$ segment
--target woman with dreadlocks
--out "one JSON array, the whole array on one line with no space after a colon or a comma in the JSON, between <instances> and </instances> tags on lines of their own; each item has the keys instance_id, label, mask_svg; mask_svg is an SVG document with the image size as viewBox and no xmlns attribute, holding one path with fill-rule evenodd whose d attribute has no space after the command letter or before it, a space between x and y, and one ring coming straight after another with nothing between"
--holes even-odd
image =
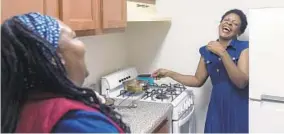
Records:
<instances>
[{"instance_id":1,"label":"woman with dreadlocks","mask_svg":"<svg viewBox=\"0 0 284 134\"><path fill-rule=\"evenodd\" d=\"M77 39L74 32L67 26L58 20L48 16L37 13L29 13L10 18L3 23L1 27L1 80L1 107L2 117L1 131L6 133L17 132L27 133L38 132L43 132L47 133L52 132L58 132L62 133L69 132L118 133L130 132L130 128L121 121L120 115L104 104L99 100L97 94L90 89L80 87L88 73L86 67L84 59L85 47L83 43Z\"/></svg>"}]
</instances>

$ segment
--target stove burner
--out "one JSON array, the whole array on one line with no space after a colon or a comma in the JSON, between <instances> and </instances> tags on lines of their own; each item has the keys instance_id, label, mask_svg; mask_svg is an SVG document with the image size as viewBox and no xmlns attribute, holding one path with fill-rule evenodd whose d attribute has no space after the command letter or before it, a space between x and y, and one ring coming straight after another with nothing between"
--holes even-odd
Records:
<instances>
[{"instance_id":1,"label":"stove burner","mask_svg":"<svg viewBox=\"0 0 284 134\"><path fill-rule=\"evenodd\" d=\"M163 101L164 99L168 99L169 97L167 93L169 93L163 89L165 88L159 88L156 90L155 91L152 96L152 100L154 100L154 95L155 97L155 98L160 100Z\"/></svg>"},{"instance_id":2,"label":"stove burner","mask_svg":"<svg viewBox=\"0 0 284 134\"><path fill-rule=\"evenodd\" d=\"M143 99L144 97L144 101L145 100L150 97L152 97L152 95L157 91L154 89L150 91L149 90L145 90L145 94L140 98Z\"/></svg>"},{"instance_id":3,"label":"stove burner","mask_svg":"<svg viewBox=\"0 0 284 134\"><path fill-rule=\"evenodd\" d=\"M174 86L174 88L178 88L182 90L183 91L186 89L184 85L178 84L174 84L173 88Z\"/></svg>"},{"instance_id":4,"label":"stove burner","mask_svg":"<svg viewBox=\"0 0 284 134\"><path fill-rule=\"evenodd\" d=\"M155 97L158 99L162 99L161 100L170 98L165 94L159 94Z\"/></svg>"},{"instance_id":5,"label":"stove burner","mask_svg":"<svg viewBox=\"0 0 284 134\"><path fill-rule=\"evenodd\" d=\"M161 86L159 87L163 88L167 88L171 87L171 83L170 85L165 84L161 84Z\"/></svg>"},{"instance_id":6,"label":"stove burner","mask_svg":"<svg viewBox=\"0 0 284 134\"><path fill-rule=\"evenodd\" d=\"M166 91L169 92L173 92L178 91L174 88L167 88Z\"/></svg>"}]
</instances>

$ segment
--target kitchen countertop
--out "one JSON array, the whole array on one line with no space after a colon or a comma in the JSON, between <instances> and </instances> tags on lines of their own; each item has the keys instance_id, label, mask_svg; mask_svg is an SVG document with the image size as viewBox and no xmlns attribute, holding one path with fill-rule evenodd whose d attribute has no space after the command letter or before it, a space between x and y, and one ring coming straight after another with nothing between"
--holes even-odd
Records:
<instances>
[{"instance_id":1,"label":"kitchen countertop","mask_svg":"<svg viewBox=\"0 0 284 134\"><path fill-rule=\"evenodd\" d=\"M137 106L136 108L116 108L115 110L122 115L122 119L126 124L130 126L131 132L132 133L152 133L165 119L169 117L171 118L172 110L172 105L169 103L158 103L150 102L138 101L136 102ZM118 99L117 98L114 104L117 105L121 102L123 103L119 104L124 106L131 104L131 100L127 100L123 101Z\"/></svg>"}]
</instances>

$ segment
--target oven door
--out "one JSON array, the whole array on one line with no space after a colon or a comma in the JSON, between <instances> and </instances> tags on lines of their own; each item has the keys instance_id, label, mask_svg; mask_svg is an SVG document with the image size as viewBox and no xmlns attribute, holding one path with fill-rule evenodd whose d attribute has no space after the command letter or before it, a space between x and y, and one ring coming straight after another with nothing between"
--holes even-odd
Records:
<instances>
[{"instance_id":1,"label":"oven door","mask_svg":"<svg viewBox=\"0 0 284 134\"><path fill-rule=\"evenodd\" d=\"M173 120L173 127L172 125L173 129L172 128L173 132L174 133L196 133L196 124L194 112L194 107L189 109L188 110L188 111L184 113L182 117L178 120Z\"/></svg>"}]
</instances>

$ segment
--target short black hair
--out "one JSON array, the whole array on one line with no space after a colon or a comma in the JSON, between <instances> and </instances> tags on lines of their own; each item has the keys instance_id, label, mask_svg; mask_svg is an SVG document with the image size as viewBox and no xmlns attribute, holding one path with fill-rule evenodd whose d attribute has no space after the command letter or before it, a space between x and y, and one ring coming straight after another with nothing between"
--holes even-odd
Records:
<instances>
[{"instance_id":1,"label":"short black hair","mask_svg":"<svg viewBox=\"0 0 284 134\"><path fill-rule=\"evenodd\" d=\"M232 13L237 14L240 18L241 22L240 31L240 35L243 34L246 29L247 25L248 24L246 15L243 13L244 12L238 9L233 9L228 11L222 16L221 21L228 15Z\"/></svg>"}]
</instances>

